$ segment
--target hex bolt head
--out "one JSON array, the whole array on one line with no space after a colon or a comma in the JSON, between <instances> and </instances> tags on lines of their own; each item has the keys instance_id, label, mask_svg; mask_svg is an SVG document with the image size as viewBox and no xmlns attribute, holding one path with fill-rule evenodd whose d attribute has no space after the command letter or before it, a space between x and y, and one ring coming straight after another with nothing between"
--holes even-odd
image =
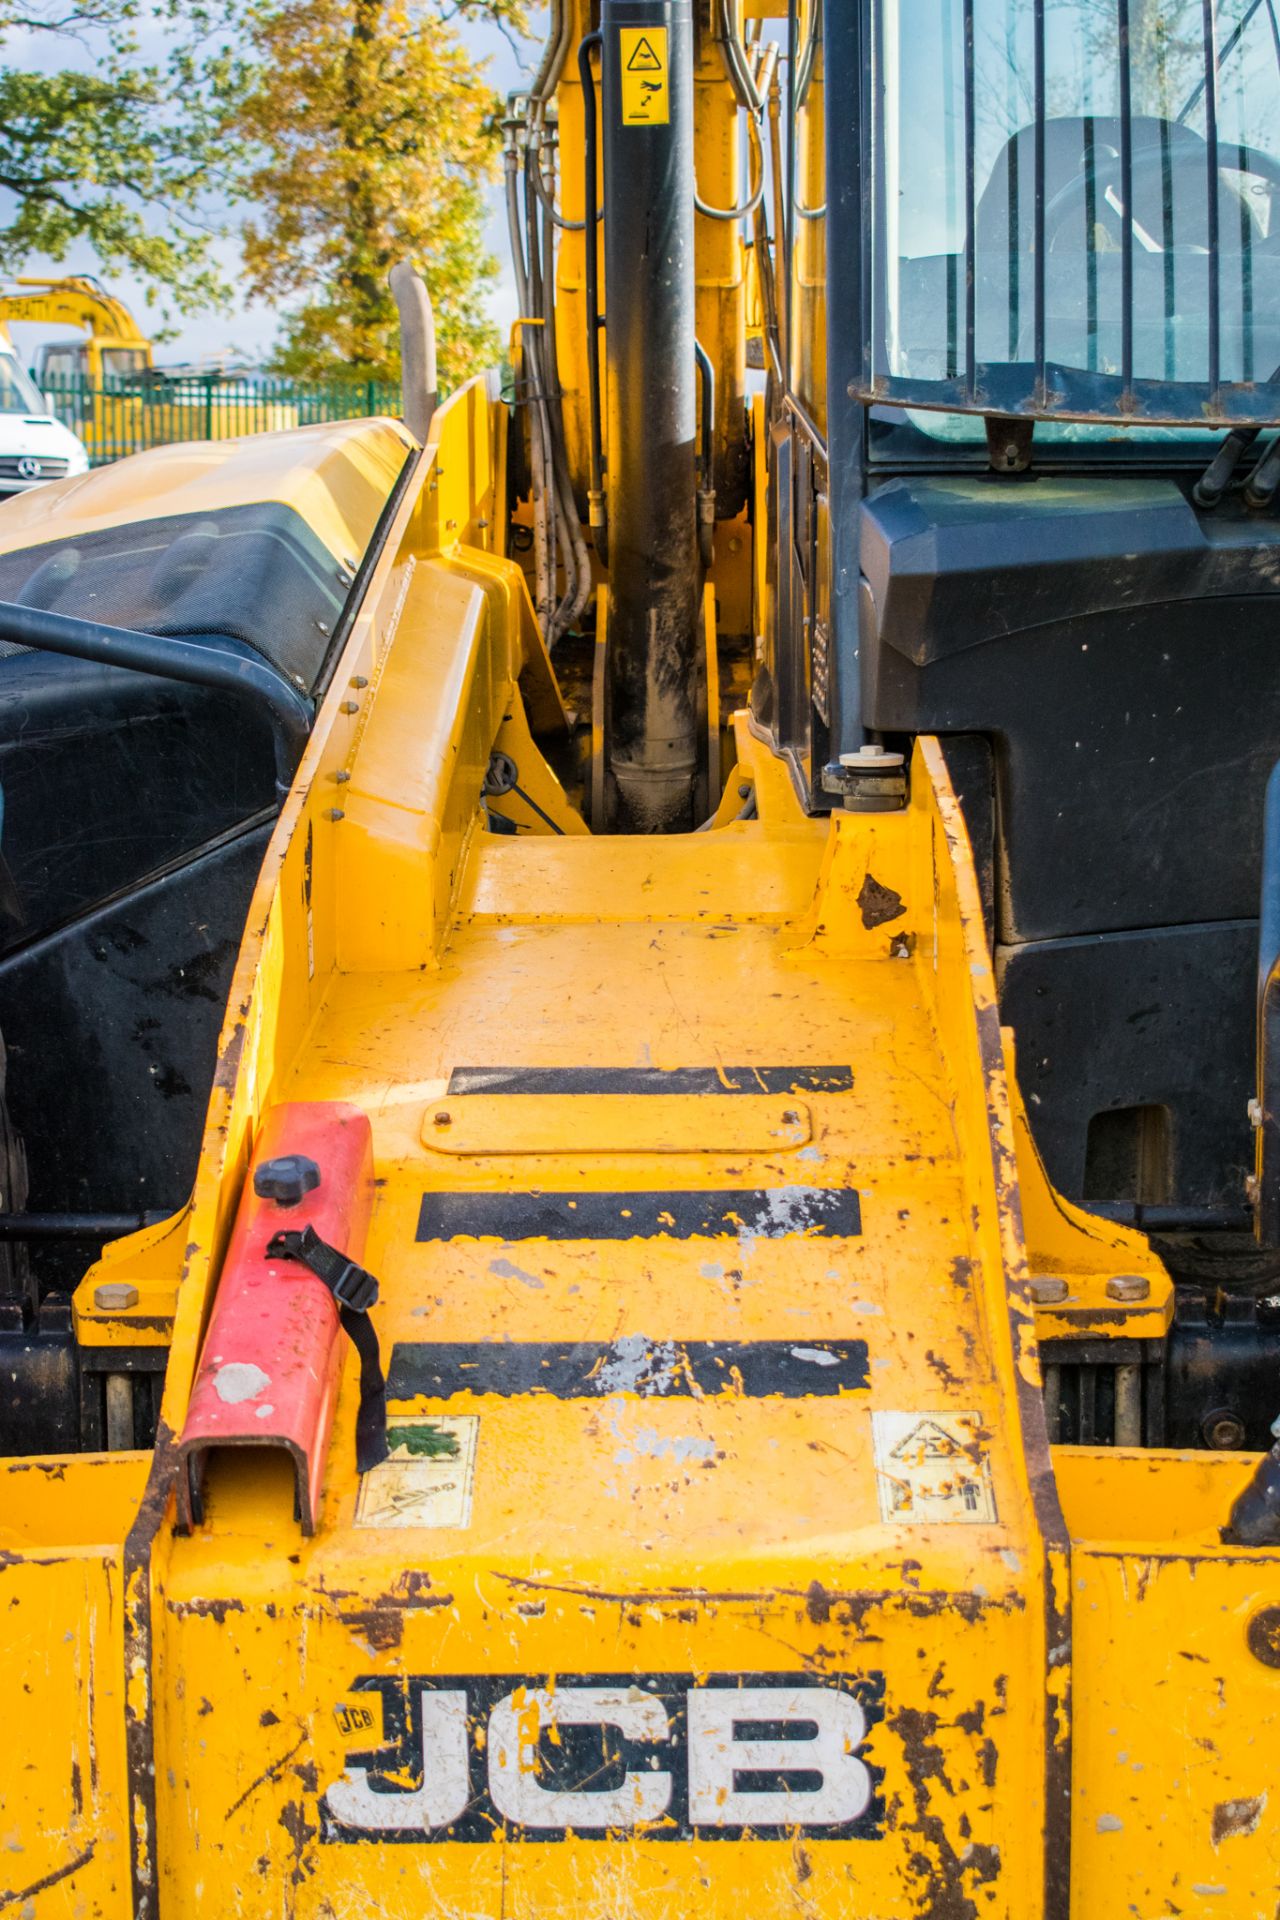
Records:
<instances>
[{"instance_id":1,"label":"hex bolt head","mask_svg":"<svg viewBox=\"0 0 1280 1920\"><path fill-rule=\"evenodd\" d=\"M1221 1407L1206 1413L1201 1424L1201 1434L1206 1446L1218 1450L1240 1450L1244 1445L1246 1434L1245 1423L1232 1408Z\"/></svg>"},{"instance_id":2,"label":"hex bolt head","mask_svg":"<svg viewBox=\"0 0 1280 1920\"><path fill-rule=\"evenodd\" d=\"M1144 1301L1150 1296L1150 1283L1144 1276L1131 1274L1112 1275L1107 1281L1105 1291L1108 1298L1115 1301L1128 1304Z\"/></svg>"},{"instance_id":3,"label":"hex bolt head","mask_svg":"<svg viewBox=\"0 0 1280 1920\"><path fill-rule=\"evenodd\" d=\"M286 1154L264 1162L254 1170L254 1193L261 1198L274 1200L280 1207L292 1207L301 1203L307 1193L321 1185L321 1173L316 1161L299 1154Z\"/></svg>"},{"instance_id":4,"label":"hex bolt head","mask_svg":"<svg viewBox=\"0 0 1280 1920\"><path fill-rule=\"evenodd\" d=\"M1034 1304L1040 1306L1056 1305L1066 1300L1068 1296L1068 1286L1065 1280L1055 1276L1043 1275L1032 1275L1029 1281L1029 1291Z\"/></svg>"},{"instance_id":5,"label":"hex bolt head","mask_svg":"<svg viewBox=\"0 0 1280 1920\"><path fill-rule=\"evenodd\" d=\"M139 1290L135 1285L128 1283L101 1283L95 1287L93 1298L95 1309L106 1312L128 1311L139 1304Z\"/></svg>"}]
</instances>

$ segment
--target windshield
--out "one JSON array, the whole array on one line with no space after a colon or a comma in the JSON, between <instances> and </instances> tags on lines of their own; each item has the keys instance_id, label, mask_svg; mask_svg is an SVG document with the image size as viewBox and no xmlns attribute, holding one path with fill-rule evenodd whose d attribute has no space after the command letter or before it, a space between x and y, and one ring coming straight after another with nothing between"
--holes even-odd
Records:
<instances>
[{"instance_id":1,"label":"windshield","mask_svg":"<svg viewBox=\"0 0 1280 1920\"><path fill-rule=\"evenodd\" d=\"M9 353L0 353L0 414L47 415L48 409L44 399L29 376Z\"/></svg>"},{"instance_id":2,"label":"windshield","mask_svg":"<svg viewBox=\"0 0 1280 1920\"><path fill-rule=\"evenodd\" d=\"M915 404L1093 419L1206 422L1232 418L1280 418L1280 136L1280 0L1022 0L878 0L873 14L883 85L872 96L871 375L867 396Z\"/></svg>"}]
</instances>

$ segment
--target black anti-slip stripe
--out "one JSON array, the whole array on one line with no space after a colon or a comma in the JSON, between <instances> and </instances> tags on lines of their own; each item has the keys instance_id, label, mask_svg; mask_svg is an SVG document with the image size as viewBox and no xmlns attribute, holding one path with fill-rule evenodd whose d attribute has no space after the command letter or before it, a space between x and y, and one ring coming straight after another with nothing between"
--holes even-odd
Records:
<instances>
[{"instance_id":1,"label":"black anti-slip stripe","mask_svg":"<svg viewBox=\"0 0 1280 1920\"><path fill-rule=\"evenodd\" d=\"M541 1067L455 1067L450 1076L447 1094L578 1095L605 1094L774 1094L851 1091L854 1077L849 1065L768 1065L762 1066L659 1068Z\"/></svg>"},{"instance_id":2,"label":"black anti-slip stripe","mask_svg":"<svg viewBox=\"0 0 1280 1920\"><path fill-rule=\"evenodd\" d=\"M865 1341L659 1341L635 1334L610 1342L398 1343L393 1347L387 1385L389 1399L399 1402L419 1397L447 1398L462 1392L502 1397L545 1393L557 1398L591 1398L624 1392L646 1398L710 1395L726 1391L747 1397L831 1397L868 1387L868 1349Z\"/></svg>"},{"instance_id":3,"label":"black anti-slip stripe","mask_svg":"<svg viewBox=\"0 0 1280 1920\"><path fill-rule=\"evenodd\" d=\"M620 1240L638 1237L719 1238L853 1237L861 1233L859 1196L855 1188L778 1187L770 1189L614 1192L426 1192L422 1197L416 1236L418 1242L493 1237L506 1243L527 1240Z\"/></svg>"}]
</instances>

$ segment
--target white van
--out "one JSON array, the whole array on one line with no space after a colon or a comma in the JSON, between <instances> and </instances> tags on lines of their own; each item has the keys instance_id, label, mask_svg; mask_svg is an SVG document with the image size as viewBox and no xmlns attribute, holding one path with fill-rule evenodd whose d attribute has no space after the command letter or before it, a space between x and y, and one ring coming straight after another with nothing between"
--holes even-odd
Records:
<instances>
[{"instance_id":1,"label":"white van","mask_svg":"<svg viewBox=\"0 0 1280 1920\"><path fill-rule=\"evenodd\" d=\"M18 360L12 346L0 340L0 501L51 480L88 471L87 451L81 441L50 413L46 400Z\"/></svg>"}]
</instances>

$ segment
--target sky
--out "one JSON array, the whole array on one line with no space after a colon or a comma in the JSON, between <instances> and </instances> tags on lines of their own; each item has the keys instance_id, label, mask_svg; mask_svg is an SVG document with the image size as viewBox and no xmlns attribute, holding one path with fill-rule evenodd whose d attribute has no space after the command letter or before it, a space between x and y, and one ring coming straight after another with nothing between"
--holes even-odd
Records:
<instances>
[{"instance_id":1,"label":"sky","mask_svg":"<svg viewBox=\"0 0 1280 1920\"><path fill-rule=\"evenodd\" d=\"M159 364L183 363L230 354L240 361L256 362L268 355L277 328L274 313L266 304L238 302L226 310L168 319L173 335L155 350ZM477 57L488 59L488 80L502 94L525 87L536 66L541 43L530 39L519 54L502 33L488 23L460 23L461 36ZM90 247L73 247L60 263L33 255L23 271L32 275L96 272L136 316L144 334L151 335L164 324L158 306L148 306L142 284L121 272L103 275ZM491 188L487 243L499 265L487 304L504 340L518 311L499 186ZM67 42L53 43L50 36L6 34L4 57L9 66L47 67L76 65L76 48ZM13 337L18 350L27 360L38 343L67 333L67 329L13 325ZM234 240L219 245L219 256L234 286L239 256ZM531 16L540 28L537 10Z\"/></svg>"}]
</instances>

